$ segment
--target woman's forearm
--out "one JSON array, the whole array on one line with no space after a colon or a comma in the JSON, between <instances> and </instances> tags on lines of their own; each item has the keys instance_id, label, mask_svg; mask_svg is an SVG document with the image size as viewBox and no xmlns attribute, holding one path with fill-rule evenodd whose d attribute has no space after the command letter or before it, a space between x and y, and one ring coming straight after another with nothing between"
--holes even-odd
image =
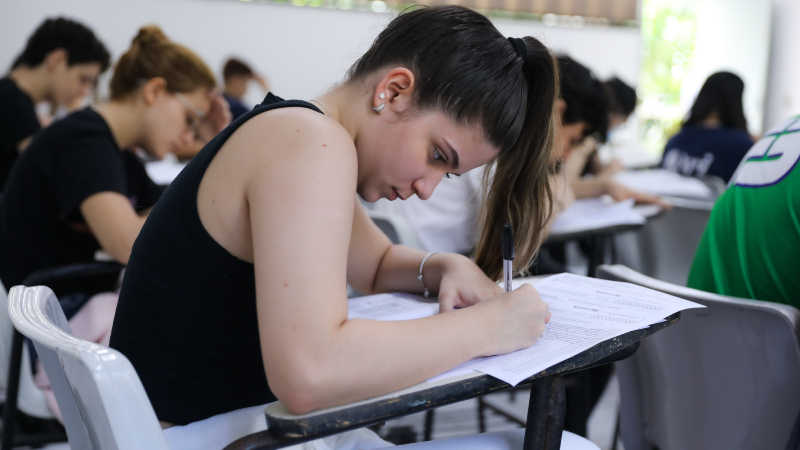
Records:
<instances>
[{"instance_id":1,"label":"woman's forearm","mask_svg":"<svg viewBox=\"0 0 800 450\"><path fill-rule=\"evenodd\" d=\"M365 320L348 320L324 340L306 351L292 353L281 358L281 363L267 373L271 387L276 395L292 412L299 413L360 400L380 395L413 385L445 371L474 357L487 354L492 338L489 332L492 314L481 314L479 308L467 308L417 320L389 322Z\"/></svg>"},{"instance_id":2,"label":"woman's forearm","mask_svg":"<svg viewBox=\"0 0 800 450\"><path fill-rule=\"evenodd\" d=\"M383 257L375 277L374 292L392 292L396 291L422 293L424 289L418 278L420 265L428 252L401 245L392 245ZM436 253L426 260L423 269L423 281L431 293L438 292L439 285L445 268L449 265L456 264L462 259L469 261L466 257L451 253Z\"/></svg>"}]
</instances>

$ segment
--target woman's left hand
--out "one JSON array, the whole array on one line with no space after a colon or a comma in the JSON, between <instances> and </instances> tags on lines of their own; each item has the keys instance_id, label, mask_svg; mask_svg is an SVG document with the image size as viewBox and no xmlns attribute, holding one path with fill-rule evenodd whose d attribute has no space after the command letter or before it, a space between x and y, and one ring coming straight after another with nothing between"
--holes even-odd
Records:
<instances>
[{"instance_id":1,"label":"woman's left hand","mask_svg":"<svg viewBox=\"0 0 800 450\"><path fill-rule=\"evenodd\" d=\"M431 260L438 257L436 263L442 267L442 275L440 283L438 296L440 309L440 313L451 311L456 307L461 308L471 306L481 301L502 293L503 289L496 283L489 279L477 265L467 257L452 253L442 253L431 256Z\"/></svg>"},{"instance_id":2,"label":"woman's left hand","mask_svg":"<svg viewBox=\"0 0 800 450\"><path fill-rule=\"evenodd\" d=\"M207 94L211 106L209 112L203 118L198 125L197 130L197 135L203 143L206 143L219 133L230 124L232 117L229 106L227 102L222 95L215 91L211 91Z\"/></svg>"}]
</instances>

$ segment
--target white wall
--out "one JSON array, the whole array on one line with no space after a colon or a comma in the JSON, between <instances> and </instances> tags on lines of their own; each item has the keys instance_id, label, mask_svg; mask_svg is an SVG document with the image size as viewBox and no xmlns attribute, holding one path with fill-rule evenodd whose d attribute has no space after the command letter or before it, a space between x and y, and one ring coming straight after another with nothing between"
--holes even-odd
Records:
<instances>
[{"instance_id":1,"label":"white wall","mask_svg":"<svg viewBox=\"0 0 800 450\"><path fill-rule=\"evenodd\" d=\"M193 49L218 73L227 56L236 55L251 63L255 69L268 75L272 91L285 98L310 99L341 79L345 71L368 47L374 38L393 16L386 14L216 0L0 0L0 74L6 70L23 47L28 36L45 17L63 15L76 19L91 27L106 44L115 59L127 48L140 25L157 23L170 38ZM497 21L498 28L507 35L517 36L530 35L540 38L556 51L569 53L579 61L595 69L600 76L605 77L616 74L629 83L635 83L638 75L640 37L637 29L579 29L547 27L540 23L517 21ZM247 99L254 101L261 93L253 92Z\"/></svg>"},{"instance_id":2,"label":"white wall","mask_svg":"<svg viewBox=\"0 0 800 450\"><path fill-rule=\"evenodd\" d=\"M764 123L764 132L768 130L790 115L800 114L800 0L773 0L773 10L770 59Z\"/></svg>"},{"instance_id":3,"label":"white wall","mask_svg":"<svg viewBox=\"0 0 800 450\"><path fill-rule=\"evenodd\" d=\"M729 71L742 78L745 84L744 99L744 108L750 132L759 134L763 123L764 105L767 76L771 11L769 3L762 0L702 0L699 4L697 19L697 34L695 44L694 68L686 77L682 85L682 103L688 111L702 85L711 74L721 71Z\"/></svg>"}]
</instances>

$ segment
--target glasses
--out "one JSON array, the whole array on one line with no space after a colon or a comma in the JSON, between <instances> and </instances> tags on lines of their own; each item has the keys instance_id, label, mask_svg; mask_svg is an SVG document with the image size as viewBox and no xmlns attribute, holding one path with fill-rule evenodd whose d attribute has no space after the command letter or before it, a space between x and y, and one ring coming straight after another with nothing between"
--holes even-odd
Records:
<instances>
[{"instance_id":1,"label":"glasses","mask_svg":"<svg viewBox=\"0 0 800 450\"><path fill-rule=\"evenodd\" d=\"M190 130L194 131L198 124L204 117L205 113L198 107L181 93L177 91L174 96L180 100L183 105L193 113L195 117L194 118L186 117L187 126Z\"/></svg>"}]
</instances>

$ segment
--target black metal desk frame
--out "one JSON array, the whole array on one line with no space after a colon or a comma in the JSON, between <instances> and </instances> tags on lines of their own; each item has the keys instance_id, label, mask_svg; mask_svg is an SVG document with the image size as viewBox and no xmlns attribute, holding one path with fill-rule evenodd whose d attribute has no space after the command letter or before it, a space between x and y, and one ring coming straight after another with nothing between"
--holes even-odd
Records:
<instances>
[{"instance_id":1,"label":"black metal desk frame","mask_svg":"<svg viewBox=\"0 0 800 450\"><path fill-rule=\"evenodd\" d=\"M351 407L336 408L327 412L289 418L278 418L267 415L269 430L246 436L227 446L224 450L273 450L380 423L385 421L485 395L510 389L510 385L491 376L481 375L426 389L417 390L394 397L383 397L373 402L359 403ZM626 358L634 353L642 339L672 325L680 319L680 312L667 317L665 321L641 330L635 330L601 343L569 359L547 369L522 382L532 384L523 450L559 450L564 426L565 403L563 375L606 364Z\"/></svg>"}]
</instances>

